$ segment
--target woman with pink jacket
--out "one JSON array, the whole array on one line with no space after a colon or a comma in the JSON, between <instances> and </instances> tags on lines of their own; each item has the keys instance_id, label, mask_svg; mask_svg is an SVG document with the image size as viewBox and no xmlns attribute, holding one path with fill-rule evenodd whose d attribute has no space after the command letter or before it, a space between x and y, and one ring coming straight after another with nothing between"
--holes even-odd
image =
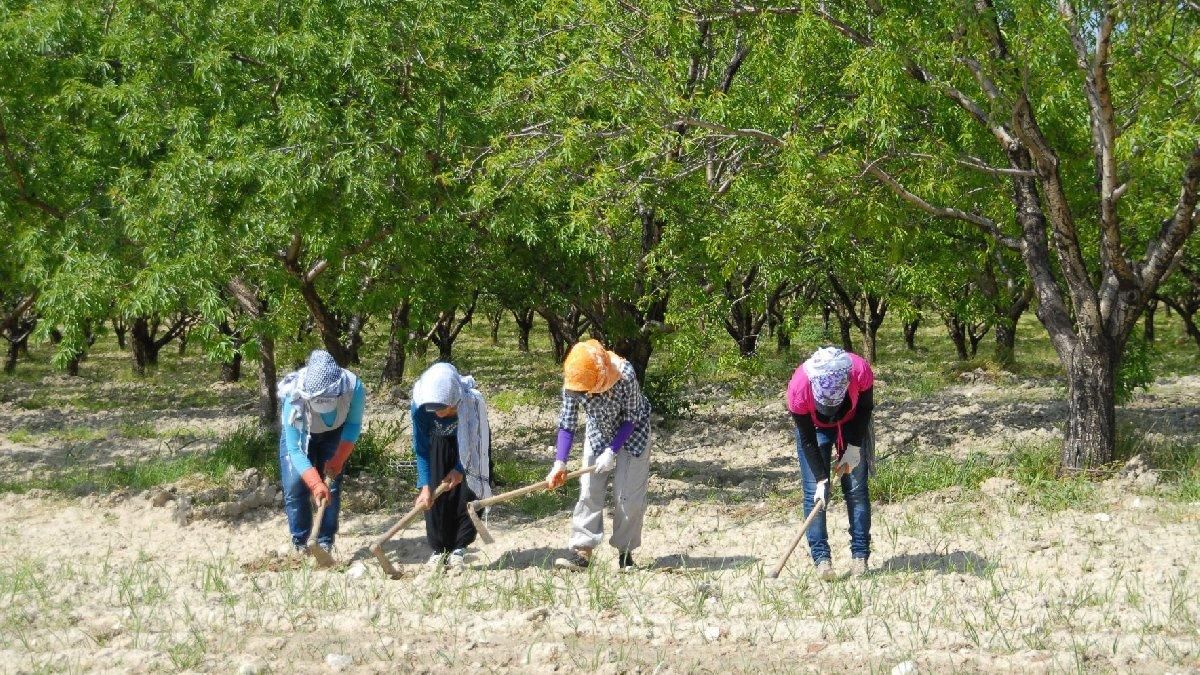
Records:
<instances>
[{"instance_id":1,"label":"woman with pink jacket","mask_svg":"<svg viewBox=\"0 0 1200 675\"><path fill-rule=\"evenodd\" d=\"M874 474L874 445L872 419L874 375L869 364L859 356L834 347L825 347L818 350L796 369L787 389L787 406L796 426L797 451L803 482L805 517L818 501L827 503L830 471L839 476L843 495L847 505L852 560L851 571L856 577L867 573L870 550L871 511L867 479ZM835 578L827 534L824 511L814 518L807 533L810 551L820 578L827 581Z\"/></svg>"}]
</instances>

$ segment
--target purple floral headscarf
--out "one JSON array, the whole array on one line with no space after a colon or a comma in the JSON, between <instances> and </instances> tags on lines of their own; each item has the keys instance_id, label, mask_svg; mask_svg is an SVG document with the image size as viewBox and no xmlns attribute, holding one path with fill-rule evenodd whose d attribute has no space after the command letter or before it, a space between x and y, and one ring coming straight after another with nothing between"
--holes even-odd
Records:
<instances>
[{"instance_id":1,"label":"purple floral headscarf","mask_svg":"<svg viewBox=\"0 0 1200 675\"><path fill-rule=\"evenodd\" d=\"M833 408L840 405L846 396L849 386L849 377L852 366L852 361L844 350L834 347L826 347L817 350L803 365L804 370L808 377L815 402L823 408Z\"/></svg>"}]
</instances>

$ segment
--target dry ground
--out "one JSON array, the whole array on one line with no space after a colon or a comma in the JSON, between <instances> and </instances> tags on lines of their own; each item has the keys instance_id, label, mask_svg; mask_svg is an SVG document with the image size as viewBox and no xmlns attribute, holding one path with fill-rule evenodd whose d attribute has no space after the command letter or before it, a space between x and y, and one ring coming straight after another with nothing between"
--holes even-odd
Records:
<instances>
[{"instance_id":1,"label":"dry ground","mask_svg":"<svg viewBox=\"0 0 1200 675\"><path fill-rule=\"evenodd\" d=\"M920 671L1085 671L1200 672L1200 503L1179 498L1169 485L1117 480L1095 483L1063 503L1047 501L1036 489L994 478L979 488L954 486L874 505L872 575L863 579L817 582L803 544L778 582L763 576L799 523L794 450L777 400L750 400L700 405L689 419L657 435L645 544L636 557L647 569L618 575L611 548L586 575L557 572L548 564L567 537L565 511L531 521L501 507L491 517L496 544L474 548L471 568L459 575L430 575L421 564L428 554L419 525L402 534L388 549L406 572L403 580L384 579L365 548L398 514L384 510L345 514L336 553L343 564L325 572L277 555L286 539L282 510L262 507L234 520L202 520L183 526L142 496L73 498L44 493L0 495L0 671L373 672L471 670L534 672L698 672L889 671L908 661ZM5 407L0 472L28 477L80 462L103 462L211 447L214 429L232 429L249 413L217 391L212 402L176 413ZM924 399L883 403L878 414L880 453L887 462L936 452L963 463L972 455L1000 456L1028 443L1054 442L1062 392L1053 383L978 381L961 384ZM1121 412L1122 421L1194 448L1200 432L1200 377L1163 379ZM520 404L495 417L499 446L512 447L548 434L554 411ZM829 518L836 567L849 565L844 504L834 501ZM102 423L123 431L63 440L63 429L85 429ZM188 448L162 440L164 430L195 428ZM403 418L403 407L377 405L374 419Z\"/></svg>"}]
</instances>

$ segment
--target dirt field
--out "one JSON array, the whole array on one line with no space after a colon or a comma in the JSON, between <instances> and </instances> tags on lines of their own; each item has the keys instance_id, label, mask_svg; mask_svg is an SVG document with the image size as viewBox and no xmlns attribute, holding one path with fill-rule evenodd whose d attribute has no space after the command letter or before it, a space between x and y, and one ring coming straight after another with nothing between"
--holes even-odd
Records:
<instances>
[{"instance_id":1,"label":"dirt field","mask_svg":"<svg viewBox=\"0 0 1200 675\"><path fill-rule=\"evenodd\" d=\"M701 404L686 421L656 435L650 509L638 572L617 574L614 550L605 548L588 574L572 574L549 569L568 533L565 511L529 522L501 506L490 517L497 543L473 548L470 569L451 575L431 575L422 565L428 553L419 523L387 548L406 573L402 580L384 579L365 547L398 516L394 510L358 508L344 516L334 571L315 571L308 561L286 557L286 525L272 486L250 474L241 487L269 504L234 515L187 513L164 493L65 495L37 491L0 497L0 671L385 672L468 670L531 672L822 672L1072 671L1200 672L1200 503L1180 498L1164 475L1141 469L1083 486L1062 503L1019 481L993 475L976 487L955 485L875 504L871 576L820 583L803 544L778 582L764 576L799 524L796 462L789 427L776 399ZM174 412L24 408L4 402L0 470L15 480L71 466L201 450L249 416L242 393L216 389L205 405ZM1054 443L1063 403L1054 383L979 379L922 399L881 404L877 418L881 465L935 453L961 463L973 456L998 457L1029 444ZM1122 411L1120 420L1176 444L1200 441L1200 376L1161 380ZM550 434L554 411L519 405L509 413L494 412L498 447L512 448ZM835 567L844 572L850 563L844 504L837 495L829 519ZM66 443L60 430L99 426L135 430ZM371 420L402 419L404 407L376 405ZM200 429L190 441L160 440L171 429Z\"/></svg>"}]
</instances>

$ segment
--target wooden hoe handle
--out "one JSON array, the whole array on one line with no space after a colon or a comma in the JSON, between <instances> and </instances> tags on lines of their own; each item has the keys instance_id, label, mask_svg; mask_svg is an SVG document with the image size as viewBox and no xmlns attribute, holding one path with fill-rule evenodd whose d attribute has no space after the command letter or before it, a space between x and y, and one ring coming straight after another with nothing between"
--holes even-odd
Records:
<instances>
[{"instance_id":1,"label":"wooden hoe handle","mask_svg":"<svg viewBox=\"0 0 1200 675\"><path fill-rule=\"evenodd\" d=\"M478 509L505 502L548 489L547 481L543 480L527 486L487 498L474 501L468 505L468 509ZM577 478L595 472L595 466L593 465L567 473L566 480Z\"/></svg>"},{"instance_id":2,"label":"wooden hoe handle","mask_svg":"<svg viewBox=\"0 0 1200 675\"><path fill-rule=\"evenodd\" d=\"M773 579L778 578L791 555L802 539L806 534L809 527L817 514L825 508L825 501L821 500L815 503L808 516L794 538L784 554L772 570L768 573L768 577Z\"/></svg>"}]
</instances>

